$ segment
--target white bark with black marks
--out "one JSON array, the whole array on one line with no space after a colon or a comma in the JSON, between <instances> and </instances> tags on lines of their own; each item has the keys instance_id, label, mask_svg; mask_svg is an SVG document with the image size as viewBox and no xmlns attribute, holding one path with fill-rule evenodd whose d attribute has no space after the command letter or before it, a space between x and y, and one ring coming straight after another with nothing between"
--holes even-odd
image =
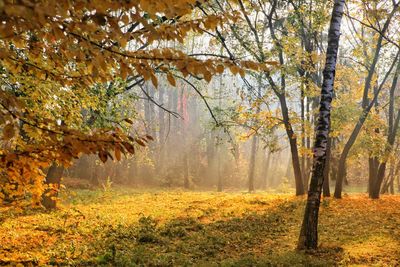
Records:
<instances>
[{"instance_id":1,"label":"white bark with black marks","mask_svg":"<svg viewBox=\"0 0 400 267\"><path fill-rule=\"evenodd\" d=\"M316 128L316 134L313 154L313 168L306 207L298 245L298 249L316 249L318 245L318 234L317 230L318 222L318 214L319 210L322 187L324 180L324 172L330 126L331 103L333 98L335 74L340 35L341 23L345 0L335 0L328 34L328 43L325 67L323 73L323 82L321 92L321 96L318 122Z\"/></svg>"}]
</instances>

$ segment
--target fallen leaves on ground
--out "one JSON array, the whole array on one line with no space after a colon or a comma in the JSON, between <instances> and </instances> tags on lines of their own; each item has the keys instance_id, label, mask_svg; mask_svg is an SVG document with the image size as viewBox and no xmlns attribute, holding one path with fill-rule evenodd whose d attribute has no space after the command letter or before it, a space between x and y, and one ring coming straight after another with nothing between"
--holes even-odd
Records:
<instances>
[{"instance_id":1,"label":"fallen leaves on ground","mask_svg":"<svg viewBox=\"0 0 400 267\"><path fill-rule=\"evenodd\" d=\"M288 266L317 265L362 265L393 266L400 264L400 196L384 196L379 200L369 200L366 195L351 195L340 200L326 199L321 202L320 225L320 250L307 253L295 250L305 201L304 197L293 197L289 195L260 193L252 194L233 193L187 192L179 191L146 193L129 190L117 190L106 192L81 190L68 199L61 209L50 213L39 210L28 210L21 214L3 207L0 219L0 264L49 265L64 265L87 266L100 265L133 266L141 265L152 266L180 266L185 265L208 266L255 266L278 265Z\"/></svg>"}]
</instances>

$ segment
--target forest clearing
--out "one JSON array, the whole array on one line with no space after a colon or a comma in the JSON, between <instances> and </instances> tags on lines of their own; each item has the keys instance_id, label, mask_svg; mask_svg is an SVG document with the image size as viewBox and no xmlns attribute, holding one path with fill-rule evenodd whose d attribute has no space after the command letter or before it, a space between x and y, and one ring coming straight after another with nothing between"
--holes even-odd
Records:
<instances>
[{"instance_id":1,"label":"forest clearing","mask_svg":"<svg viewBox=\"0 0 400 267\"><path fill-rule=\"evenodd\" d=\"M0 266L339 266L400 266L400 0L0 0Z\"/></svg>"},{"instance_id":2,"label":"forest clearing","mask_svg":"<svg viewBox=\"0 0 400 267\"><path fill-rule=\"evenodd\" d=\"M3 245L0 249L1 264L18 263L37 265L108 266L183 266L191 265L202 266L324 266L342 265L365 266L396 266L400 264L399 248L400 244L400 196L385 196L379 201L371 200L364 194L351 194L340 200L326 199L322 201L321 208L320 249L312 253L307 253L295 250L303 209L303 197L295 197L291 194L263 193L252 194L244 193L221 193L207 192L163 191L143 192L132 190L117 190L108 191L77 191L72 202L64 202L62 208L56 212L46 213L31 210L20 214L2 213L0 229L0 239Z\"/></svg>"}]
</instances>

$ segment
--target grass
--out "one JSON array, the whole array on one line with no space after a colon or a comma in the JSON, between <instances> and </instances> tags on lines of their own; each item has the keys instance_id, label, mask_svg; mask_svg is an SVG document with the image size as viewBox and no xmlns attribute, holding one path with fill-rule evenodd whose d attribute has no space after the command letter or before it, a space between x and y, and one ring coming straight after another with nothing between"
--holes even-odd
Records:
<instances>
[{"instance_id":1,"label":"grass","mask_svg":"<svg viewBox=\"0 0 400 267\"><path fill-rule=\"evenodd\" d=\"M400 266L400 196L384 196L379 200L369 200L364 194L350 195L341 200L326 199L322 202L320 217L320 250L307 253L295 250L304 206L304 198L281 194L258 193L254 194L195 192L172 191L168 192L139 192L130 190L103 191L78 191L72 196L64 197L64 204L59 210L49 213L39 210L29 210L19 213L3 208L0 219L0 263L4 265L21 263L25 265L119 266L321 266L347 265L362 266Z\"/></svg>"}]
</instances>

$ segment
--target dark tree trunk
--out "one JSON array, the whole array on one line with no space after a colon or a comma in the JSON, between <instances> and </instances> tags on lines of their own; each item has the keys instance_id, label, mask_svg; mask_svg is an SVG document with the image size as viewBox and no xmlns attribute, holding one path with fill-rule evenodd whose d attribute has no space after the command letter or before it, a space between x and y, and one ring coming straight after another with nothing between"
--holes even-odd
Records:
<instances>
[{"instance_id":1,"label":"dark tree trunk","mask_svg":"<svg viewBox=\"0 0 400 267\"><path fill-rule=\"evenodd\" d=\"M318 223L318 217L320 202L322 187L324 179L324 172L327 153L329 133L330 129L330 119L331 103L333 95L336 63L339 46L340 33L341 23L345 1L343 0L335 0L328 34L328 43L325 67L323 73L324 77L322 87L318 123L317 121L316 133L313 156L313 170L309 189L307 202L298 245L298 249L316 249L318 245L318 233L317 229Z\"/></svg>"},{"instance_id":2,"label":"dark tree trunk","mask_svg":"<svg viewBox=\"0 0 400 267\"><path fill-rule=\"evenodd\" d=\"M286 91L286 74L283 72L281 72L280 79L280 86L279 88L270 75L267 72L267 77L268 81L279 100L280 103L282 116L288 139L290 147L291 152L292 162L295 179L296 195L302 195L305 193L303 179L301 171L300 162L297 144L297 139L292 127L290 120L289 112L287 104L285 89ZM281 65L285 65L283 49L282 45L276 35L272 16L275 12L274 10L277 6L277 1L274 1L270 15L267 19L272 39L276 44L279 54L279 62Z\"/></svg>"},{"instance_id":3,"label":"dark tree trunk","mask_svg":"<svg viewBox=\"0 0 400 267\"><path fill-rule=\"evenodd\" d=\"M296 195L302 195L305 193L304 188L303 179L301 171L300 162L297 144L297 139L290 122L289 117L289 113L287 105L285 95L279 95L279 99L281 104L282 114L290 147L292 163L293 167L295 181L296 191Z\"/></svg>"},{"instance_id":4,"label":"dark tree trunk","mask_svg":"<svg viewBox=\"0 0 400 267\"><path fill-rule=\"evenodd\" d=\"M301 136L301 145L303 150L303 152L306 146L305 126L305 106L304 85L302 85L301 92ZM301 158L301 168L303 180L305 191L309 190L308 189L308 182L306 178L307 173L306 166L306 157L305 153L302 153Z\"/></svg>"},{"instance_id":5,"label":"dark tree trunk","mask_svg":"<svg viewBox=\"0 0 400 267\"><path fill-rule=\"evenodd\" d=\"M327 151L325 165L324 170L324 174L323 193L323 197L329 197L331 196L330 192L330 188L329 177L330 169L331 153L332 141L331 137L328 137Z\"/></svg>"},{"instance_id":6,"label":"dark tree trunk","mask_svg":"<svg viewBox=\"0 0 400 267\"><path fill-rule=\"evenodd\" d=\"M58 191L60 184L62 176L63 176L64 168L63 166L59 166L55 163L53 163L48 170L46 177L45 184L52 187L53 188L46 189L42 197L42 204L47 210L56 209L56 203L57 205L56 199L58 195Z\"/></svg>"},{"instance_id":7,"label":"dark tree trunk","mask_svg":"<svg viewBox=\"0 0 400 267\"><path fill-rule=\"evenodd\" d=\"M310 169L312 164L312 160L308 155L306 158L306 170L305 175L307 186L307 190L305 191L308 191L309 179ZM306 112L307 116L306 115L307 120L310 124L311 125L310 107L310 98L307 98ZM306 146L309 151L311 148L311 138L308 134L306 137Z\"/></svg>"},{"instance_id":8,"label":"dark tree trunk","mask_svg":"<svg viewBox=\"0 0 400 267\"><path fill-rule=\"evenodd\" d=\"M379 162L377 158L375 157L370 156L368 160L369 170L368 190L368 191L370 198L371 196L371 188L373 188L378 172Z\"/></svg>"}]
</instances>

